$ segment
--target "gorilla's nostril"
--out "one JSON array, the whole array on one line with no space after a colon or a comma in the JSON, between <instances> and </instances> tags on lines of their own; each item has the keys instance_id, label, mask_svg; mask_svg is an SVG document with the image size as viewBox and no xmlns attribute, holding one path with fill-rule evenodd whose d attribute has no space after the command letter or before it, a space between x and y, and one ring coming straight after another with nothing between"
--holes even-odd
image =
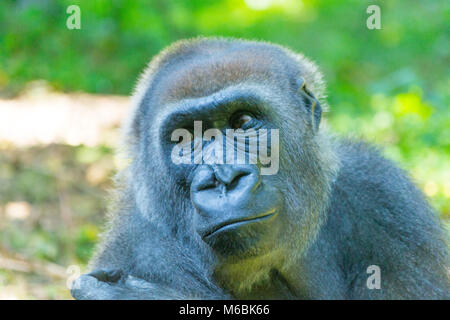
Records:
<instances>
[{"instance_id":1,"label":"gorilla's nostril","mask_svg":"<svg viewBox=\"0 0 450 320\"><path fill-rule=\"evenodd\" d=\"M243 176L250 174L250 173L245 170L241 168L235 167L233 166L223 165L221 166L216 166L214 169L214 174L216 179L221 183L227 187L227 189L231 189L235 187Z\"/></svg>"},{"instance_id":2,"label":"gorilla's nostril","mask_svg":"<svg viewBox=\"0 0 450 320\"><path fill-rule=\"evenodd\" d=\"M218 185L219 183L212 175L210 179L206 179L198 183L196 188L198 192L199 191L216 188Z\"/></svg>"},{"instance_id":3,"label":"gorilla's nostril","mask_svg":"<svg viewBox=\"0 0 450 320\"><path fill-rule=\"evenodd\" d=\"M217 184L217 180L215 178L213 171L210 167L206 166L201 166L195 173L192 179L191 185L192 191L199 191L208 189L215 188Z\"/></svg>"},{"instance_id":4,"label":"gorilla's nostril","mask_svg":"<svg viewBox=\"0 0 450 320\"><path fill-rule=\"evenodd\" d=\"M251 190L258 182L258 171L256 167L225 165L209 166L205 165L198 168L193 176L191 184L191 192L196 192L208 190L215 190L224 195L226 192L236 190L241 188ZM252 177L251 179L247 179L248 175Z\"/></svg>"},{"instance_id":5,"label":"gorilla's nostril","mask_svg":"<svg viewBox=\"0 0 450 320\"><path fill-rule=\"evenodd\" d=\"M227 188L230 189L234 189L237 185L242 177L243 177L249 174L245 172L241 172L233 178L231 182L226 185Z\"/></svg>"}]
</instances>

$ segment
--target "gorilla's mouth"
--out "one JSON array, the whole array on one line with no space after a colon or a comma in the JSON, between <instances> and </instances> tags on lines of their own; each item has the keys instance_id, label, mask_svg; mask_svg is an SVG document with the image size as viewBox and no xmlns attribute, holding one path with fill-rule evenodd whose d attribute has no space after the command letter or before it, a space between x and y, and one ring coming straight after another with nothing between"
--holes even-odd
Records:
<instances>
[{"instance_id":1,"label":"gorilla's mouth","mask_svg":"<svg viewBox=\"0 0 450 320\"><path fill-rule=\"evenodd\" d=\"M202 238L204 240L209 238L212 236L227 230L239 228L244 225L251 223L259 222L270 218L276 215L276 211L272 209L272 211L256 217L241 218L225 221L217 225L210 228L203 233Z\"/></svg>"}]
</instances>

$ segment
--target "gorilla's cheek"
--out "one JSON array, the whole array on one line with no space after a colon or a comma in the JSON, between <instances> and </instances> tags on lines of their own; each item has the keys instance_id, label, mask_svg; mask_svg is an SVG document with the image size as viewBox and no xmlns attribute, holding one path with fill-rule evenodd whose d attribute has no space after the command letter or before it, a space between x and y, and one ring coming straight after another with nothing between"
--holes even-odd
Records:
<instances>
[{"instance_id":1,"label":"gorilla's cheek","mask_svg":"<svg viewBox=\"0 0 450 320\"><path fill-rule=\"evenodd\" d=\"M282 231L283 219L282 208L283 200L281 194L277 189L262 181L256 166L244 165L240 166L234 165L222 165L218 166L203 166L198 168L191 184L191 200L196 210L194 221L196 230L205 242L210 245L219 256L227 257L232 256L245 257L263 254L273 249L274 244Z\"/></svg>"}]
</instances>

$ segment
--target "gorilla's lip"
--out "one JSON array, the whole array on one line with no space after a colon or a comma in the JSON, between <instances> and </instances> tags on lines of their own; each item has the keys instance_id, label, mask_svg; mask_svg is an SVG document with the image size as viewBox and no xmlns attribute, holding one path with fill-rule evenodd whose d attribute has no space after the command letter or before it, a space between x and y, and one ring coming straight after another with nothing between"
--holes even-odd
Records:
<instances>
[{"instance_id":1,"label":"gorilla's lip","mask_svg":"<svg viewBox=\"0 0 450 320\"><path fill-rule=\"evenodd\" d=\"M203 233L202 238L203 239L209 238L211 236L227 229L239 226L250 223L257 222L268 219L271 217L276 215L276 212L277 211L273 210L260 216L244 218L239 218L226 221L214 226Z\"/></svg>"}]
</instances>

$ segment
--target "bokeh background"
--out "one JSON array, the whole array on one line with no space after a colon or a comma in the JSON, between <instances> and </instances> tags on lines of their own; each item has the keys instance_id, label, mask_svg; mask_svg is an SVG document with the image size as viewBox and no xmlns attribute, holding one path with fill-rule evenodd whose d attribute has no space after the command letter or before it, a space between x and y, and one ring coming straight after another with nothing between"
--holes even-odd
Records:
<instances>
[{"instance_id":1,"label":"bokeh background","mask_svg":"<svg viewBox=\"0 0 450 320\"><path fill-rule=\"evenodd\" d=\"M105 220L108 189L112 187L111 176L124 164L113 154L119 137L117 129L128 108L128 96L132 91L136 78L152 56L177 39L205 35L231 36L272 41L301 52L316 61L323 71L328 84L329 124L337 132L363 138L381 146L385 155L410 172L412 177L429 198L447 226L450 220L450 175L449 48L450 2L409 0L370 1L360 0L252 0L180 1L158 0L127 1L123 0L16 0L0 1L0 299L70 299L66 284L75 264L84 271ZM81 30L69 30L66 26L67 6L78 4L81 10ZM381 7L381 30L368 30L366 9L372 3Z\"/></svg>"}]
</instances>

